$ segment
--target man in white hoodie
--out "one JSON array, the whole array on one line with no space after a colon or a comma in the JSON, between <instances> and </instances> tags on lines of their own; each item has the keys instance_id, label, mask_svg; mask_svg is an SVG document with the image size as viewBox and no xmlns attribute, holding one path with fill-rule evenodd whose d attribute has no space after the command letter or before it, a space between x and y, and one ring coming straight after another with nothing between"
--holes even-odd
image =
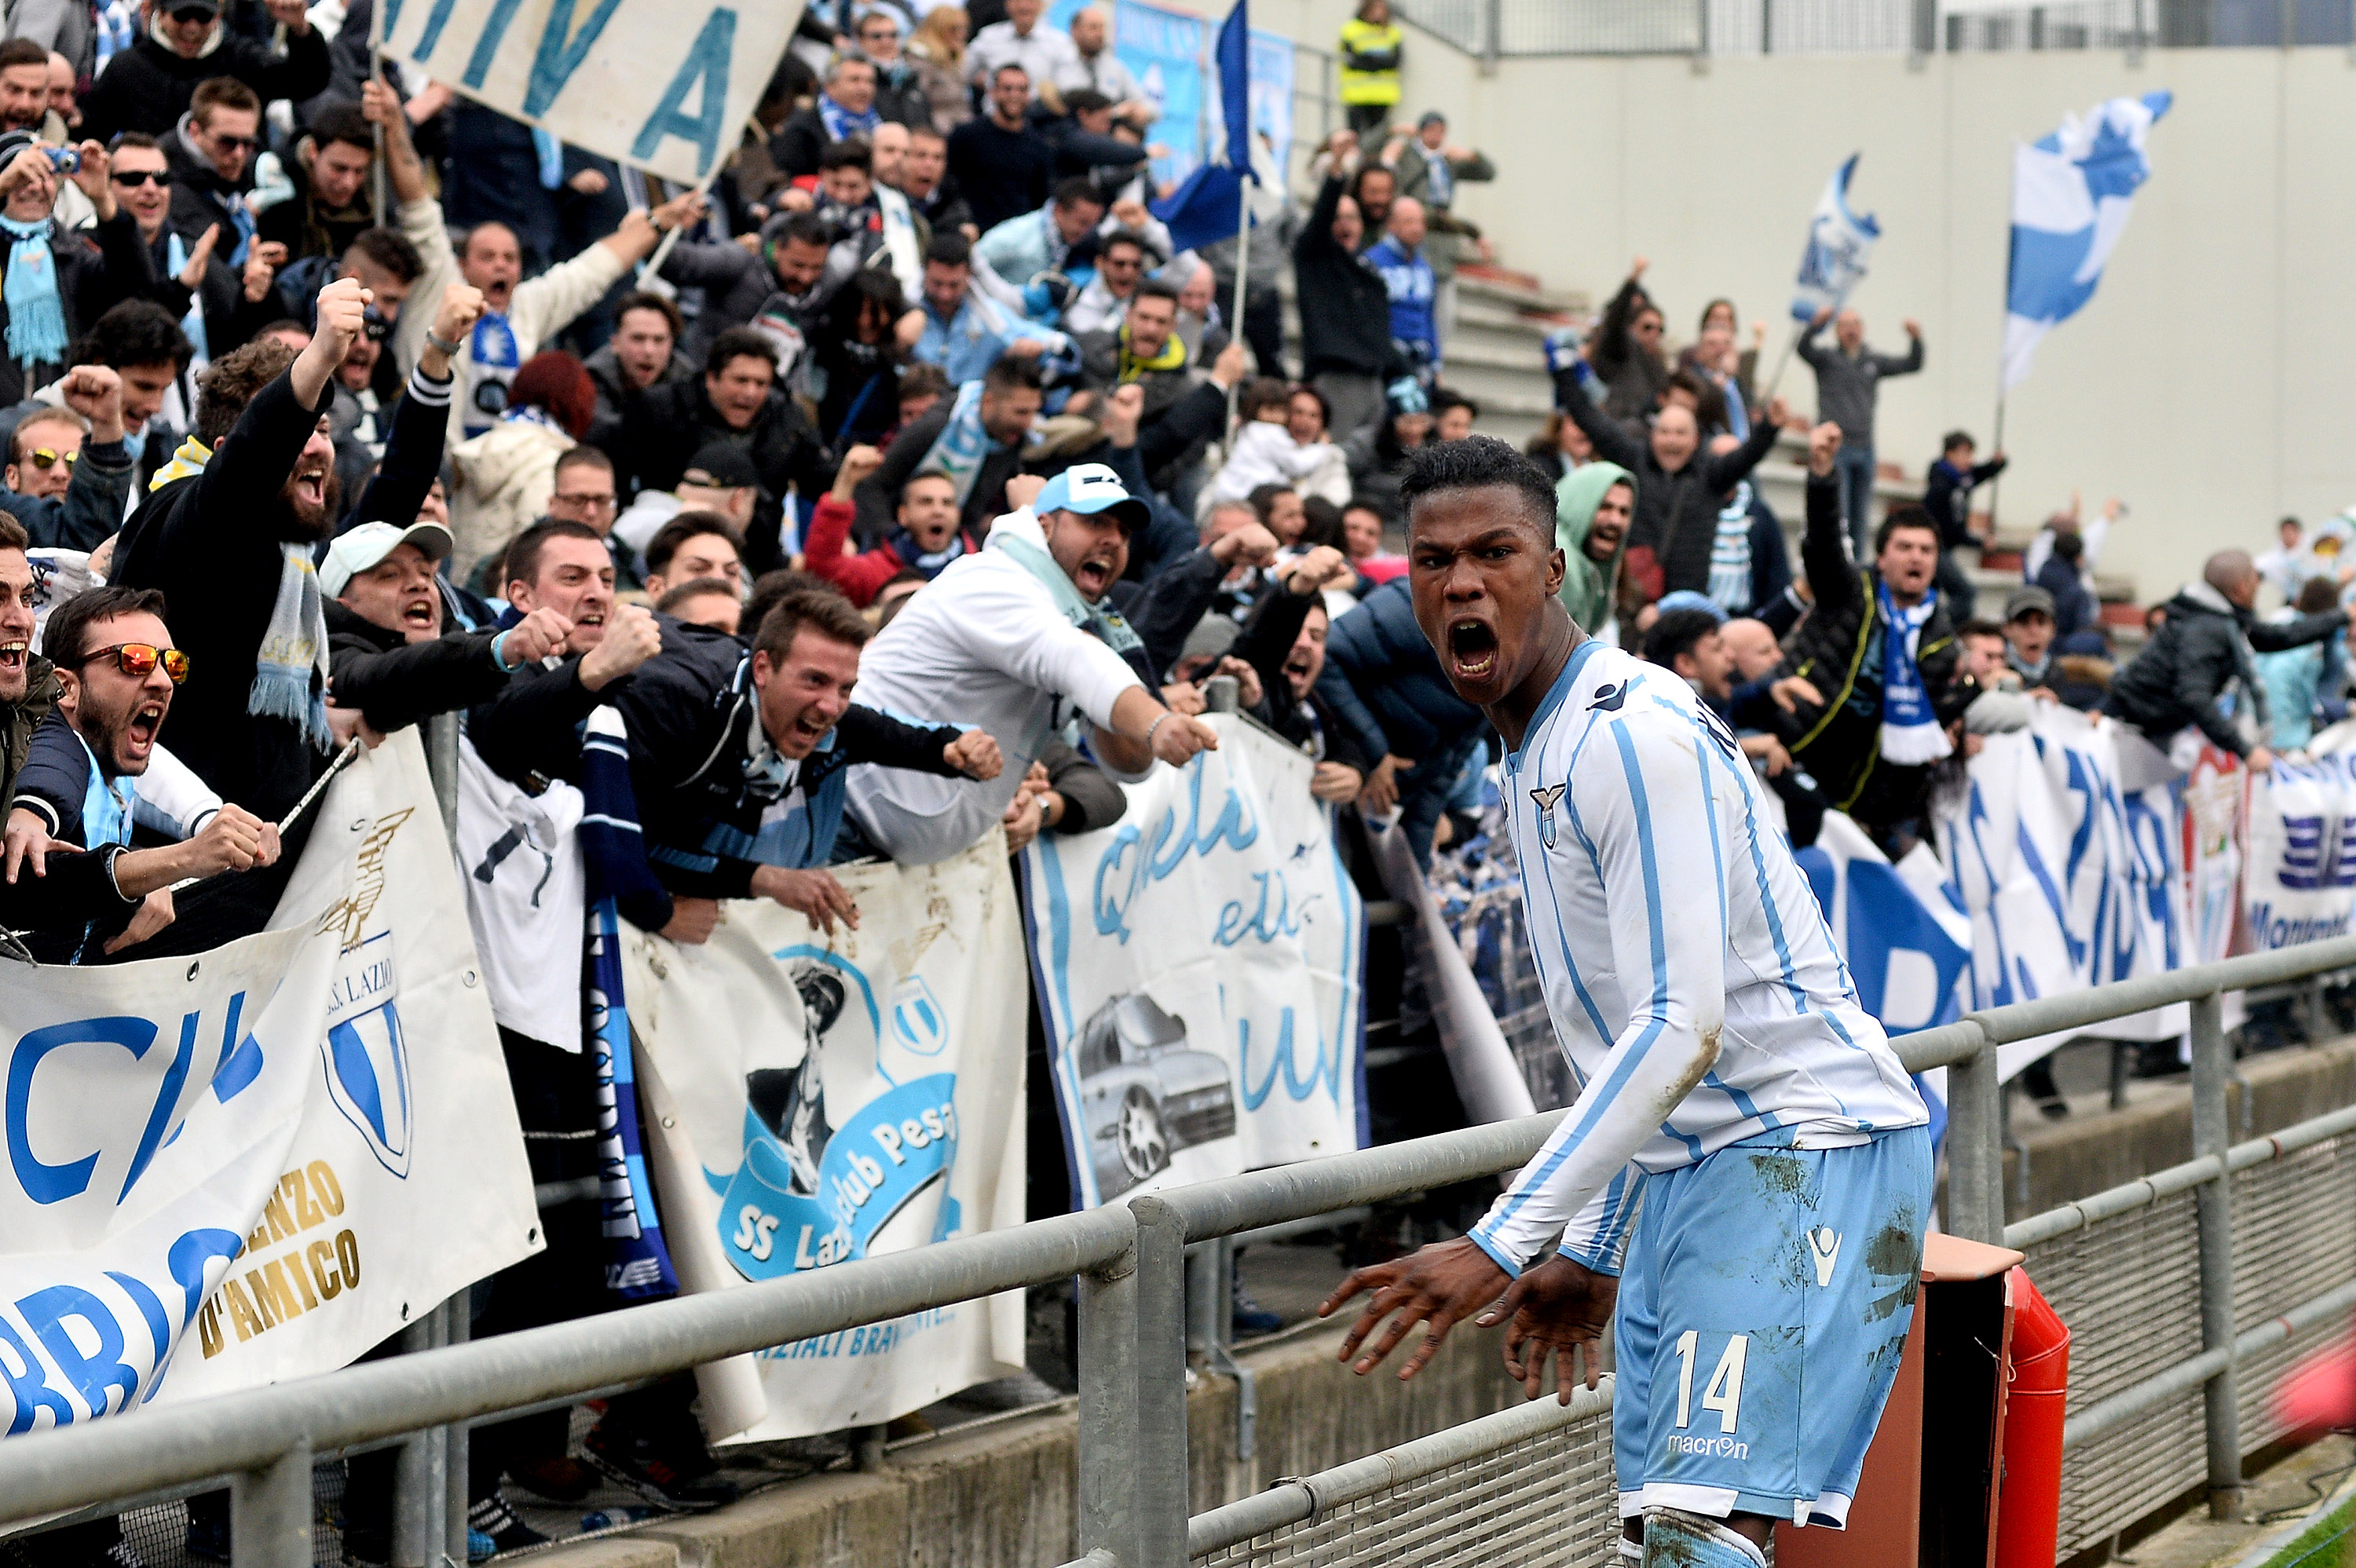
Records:
<instances>
[{"instance_id":1,"label":"man in white hoodie","mask_svg":"<svg viewBox=\"0 0 2356 1568\"><path fill-rule=\"evenodd\" d=\"M386 172L398 205L399 227L426 263L415 289L425 297L437 299L444 285L460 280L483 292L487 308L464 344L441 344L456 370L458 385L451 402L451 445L493 428L505 408L508 386L524 360L605 295L633 264L651 254L664 230L692 219L702 199L692 191L648 212L633 210L614 233L531 280L520 280L520 250L514 233L498 222L480 224L466 236L463 251L453 250L440 204L430 196L398 95L372 80L363 87L362 113L385 130ZM423 312L405 314L396 324L391 340L397 364L407 373L424 348L431 324Z\"/></svg>"}]
</instances>

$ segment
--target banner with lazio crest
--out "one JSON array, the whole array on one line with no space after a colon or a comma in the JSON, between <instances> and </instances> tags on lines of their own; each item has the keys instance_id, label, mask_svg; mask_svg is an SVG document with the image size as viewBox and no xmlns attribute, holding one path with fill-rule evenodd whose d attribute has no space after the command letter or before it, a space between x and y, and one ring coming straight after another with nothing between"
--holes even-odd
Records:
<instances>
[{"instance_id":1,"label":"banner with lazio crest","mask_svg":"<svg viewBox=\"0 0 2356 1568\"><path fill-rule=\"evenodd\" d=\"M620 957L653 1177L669 1253L689 1291L790 1275L1019 1223L1024 1219L1024 980L1021 930L1003 837L996 831L958 856L928 867L863 863L833 869L859 908L860 928L822 934L798 913L763 901L730 901L710 942L691 947L622 927ZM1022 1296L1018 1292L771 1349L755 1357L762 1393L745 1417L706 1422L743 1441L770 1441L884 1422L1023 1366Z\"/></svg>"},{"instance_id":2,"label":"banner with lazio crest","mask_svg":"<svg viewBox=\"0 0 2356 1568\"><path fill-rule=\"evenodd\" d=\"M8 1161L0 1169L0 1408L8 1435L328 1371L347 1364L466 1285L539 1250L538 1213L498 1037L466 923L446 918L462 896L413 730L351 766L329 788L269 930L200 955L91 968L0 964L0 1050Z\"/></svg>"},{"instance_id":3,"label":"banner with lazio crest","mask_svg":"<svg viewBox=\"0 0 2356 1568\"><path fill-rule=\"evenodd\" d=\"M1329 807L1311 796L1312 761L1244 718L1212 714L1221 744L1180 769L1160 768L1128 790L1128 811L1113 827L1068 837L1044 835L1023 852L1024 892L1039 1002L1079 1207L1092 1207L1126 1195L1357 1148L1365 1138L1363 984L1365 907L1335 850Z\"/></svg>"}]
</instances>

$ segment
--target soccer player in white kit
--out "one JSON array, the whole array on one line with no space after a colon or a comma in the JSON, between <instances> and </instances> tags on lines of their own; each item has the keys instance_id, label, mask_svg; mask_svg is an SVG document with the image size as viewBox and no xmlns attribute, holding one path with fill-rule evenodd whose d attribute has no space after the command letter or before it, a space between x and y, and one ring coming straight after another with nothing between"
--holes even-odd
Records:
<instances>
[{"instance_id":1,"label":"soccer player in white kit","mask_svg":"<svg viewBox=\"0 0 2356 1568\"><path fill-rule=\"evenodd\" d=\"M1533 957L1580 1092L1558 1127L1470 1236L1353 1274L1320 1310L1373 1293L1341 1351L1364 1375L1420 1320L1429 1328L1399 1376L1421 1370L1454 1322L1506 1323L1505 1365L1536 1398L1550 1352L1564 1401L1608 1321L1614 1334L1614 1456L1628 1562L1711 1568L1760 1568L1775 1521L1842 1527L1911 1323L1933 1172L1925 1107L1876 1020L1862 1008L1816 902L1732 737L1676 675L1588 637L1562 606L1552 484L1507 444L1479 436L1417 450L1403 480L1415 613L1454 690L1485 710L1508 746L1502 774Z\"/></svg>"}]
</instances>

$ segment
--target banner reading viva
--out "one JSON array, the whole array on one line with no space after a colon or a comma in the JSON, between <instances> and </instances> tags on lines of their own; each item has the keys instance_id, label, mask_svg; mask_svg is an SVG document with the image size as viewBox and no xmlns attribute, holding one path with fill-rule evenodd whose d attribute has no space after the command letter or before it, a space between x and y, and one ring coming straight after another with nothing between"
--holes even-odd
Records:
<instances>
[{"instance_id":1,"label":"banner reading viva","mask_svg":"<svg viewBox=\"0 0 2356 1568\"><path fill-rule=\"evenodd\" d=\"M822 935L800 914L766 901L730 901L710 942L689 947L625 928L620 947L631 1023L643 1047L636 1061L665 1242L689 1291L787 1275L1019 1223L1024 1219L1024 1002L1020 930L1003 837L996 832L955 859L918 868L870 863L834 869L860 910L860 929ZM757 1358L766 1412L712 1424L747 1441L775 1440L884 1422L1023 1367L1022 1293L1016 1292L767 1349Z\"/></svg>"},{"instance_id":2,"label":"banner reading viva","mask_svg":"<svg viewBox=\"0 0 2356 1568\"><path fill-rule=\"evenodd\" d=\"M715 4L712 0L379 0L382 48L488 107L547 131L562 141L685 185L701 184L730 151L782 55L803 6L780 0L745 5Z\"/></svg>"},{"instance_id":3,"label":"banner reading viva","mask_svg":"<svg viewBox=\"0 0 2356 1568\"><path fill-rule=\"evenodd\" d=\"M315 829L268 931L200 955L92 968L0 964L0 1022L7 1163L0 1172L0 1404L8 1435L343 1367L459 1289L538 1250L538 1214L498 1037L466 923L447 918L462 899L414 730L347 770L317 805Z\"/></svg>"},{"instance_id":4,"label":"banner reading viva","mask_svg":"<svg viewBox=\"0 0 2356 1568\"><path fill-rule=\"evenodd\" d=\"M1309 794L1312 762L1240 718L1211 714L1221 747L1128 788L1129 810L1114 827L1067 837L1044 834L1024 854L1026 918L1031 924L1038 994L1079 1205L1356 1148L1363 1140L1363 904L1333 847L1329 809Z\"/></svg>"}]
</instances>

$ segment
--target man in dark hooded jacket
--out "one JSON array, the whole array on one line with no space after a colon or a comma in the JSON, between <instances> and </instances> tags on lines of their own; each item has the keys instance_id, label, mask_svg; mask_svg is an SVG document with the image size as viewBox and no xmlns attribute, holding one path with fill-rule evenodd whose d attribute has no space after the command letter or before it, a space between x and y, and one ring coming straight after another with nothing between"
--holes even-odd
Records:
<instances>
[{"instance_id":1,"label":"man in dark hooded jacket","mask_svg":"<svg viewBox=\"0 0 2356 1568\"><path fill-rule=\"evenodd\" d=\"M2115 677L2103 709L2136 729L2164 752L2179 731L2195 725L2210 741L2263 773L2271 767L2273 752L2255 738L2267 732L2265 685L2254 676L2251 652L2278 652L2319 642L2356 622L2356 610L2341 608L2279 623L2258 622L2252 613L2260 577L2248 552L2232 549L2209 557L2201 581L2187 585L2167 603L2165 620L2134 659Z\"/></svg>"}]
</instances>

